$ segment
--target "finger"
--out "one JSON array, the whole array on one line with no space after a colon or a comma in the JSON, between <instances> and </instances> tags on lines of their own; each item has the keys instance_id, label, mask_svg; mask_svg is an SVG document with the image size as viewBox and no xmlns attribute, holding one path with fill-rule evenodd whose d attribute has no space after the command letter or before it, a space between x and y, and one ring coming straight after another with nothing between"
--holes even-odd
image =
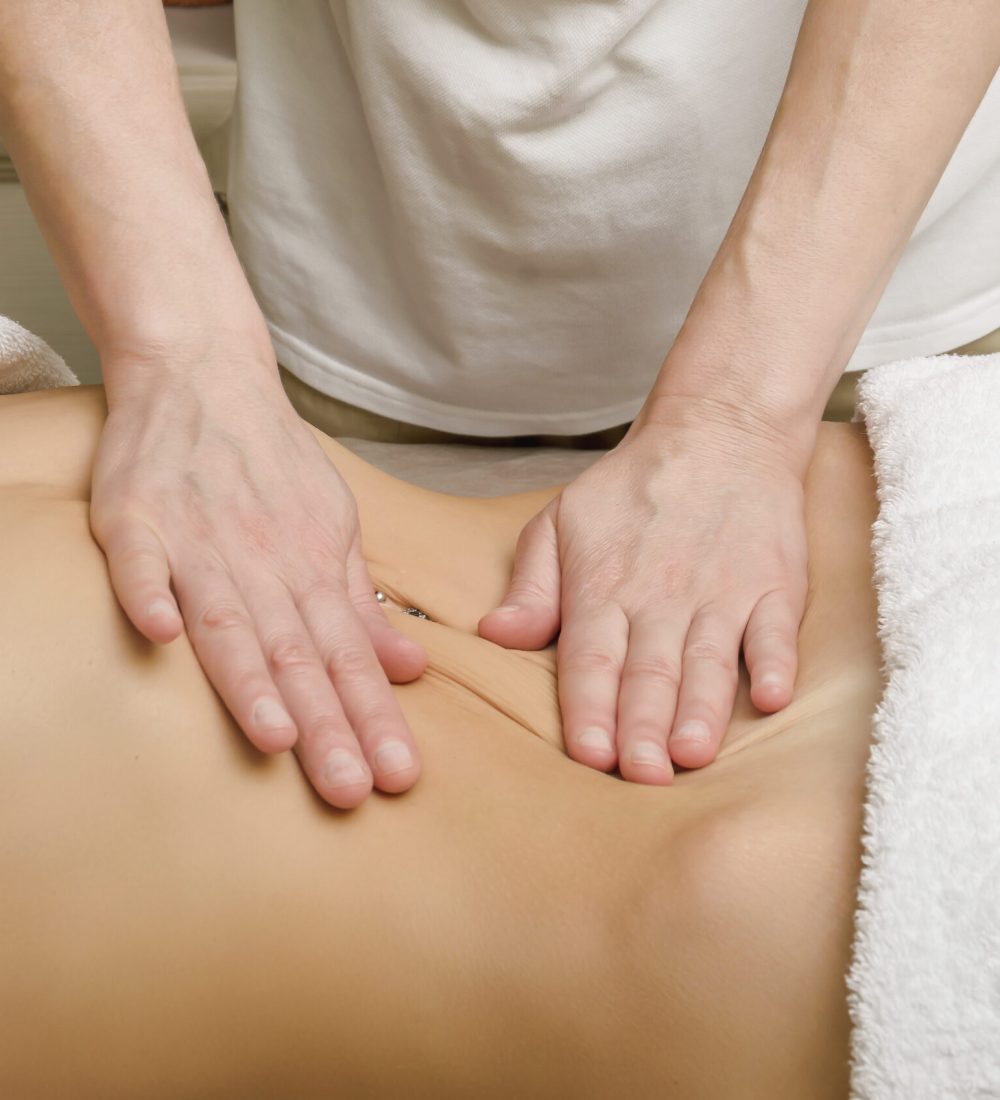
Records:
<instances>
[{"instance_id":1,"label":"finger","mask_svg":"<svg viewBox=\"0 0 1000 1100\"><path fill-rule=\"evenodd\" d=\"M602 771L611 770L617 759L615 744L617 703L622 671L628 640L628 621L620 607L608 604L598 609L579 610L565 615L557 649L558 689L566 751L573 759Z\"/></svg>"},{"instance_id":2,"label":"finger","mask_svg":"<svg viewBox=\"0 0 1000 1100\"><path fill-rule=\"evenodd\" d=\"M157 534L143 521L131 518L120 521L107 532L101 544L107 559L111 583L117 597L131 622L148 640L162 644L174 640L183 630L182 617L170 588L170 571L166 552Z\"/></svg>"},{"instance_id":3,"label":"finger","mask_svg":"<svg viewBox=\"0 0 1000 1100\"><path fill-rule=\"evenodd\" d=\"M560 627L560 568L555 521L556 505L553 501L529 522L522 531L517 544L511 582L502 604L481 619L478 628L481 636L506 647L524 649L539 649L549 644Z\"/></svg>"},{"instance_id":4,"label":"finger","mask_svg":"<svg viewBox=\"0 0 1000 1100\"><path fill-rule=\"evenodd\" d=\"M653 617L633 618L630 627L628 649L623 670L618 705L617 742L619 769L624 778L638 782L666 785L673 781L673 772L667 745L676 709L681 678L681 658L689 623L689 615L678 610L674 615L665 609Z\"/></svg>"},{"instance_id":5,"label":"finger","mask_svg":"<svg viewBox=\"0 0 1000 1100\"><path fill-rule=\"evenodd\" d=\"M786 589L780 589L767 593L757 604L751 613L744 637L744 655L751 682L751 700L759 710L769 713L782 709L791 701L797 670L797 648L798 632L804 610L804 596Z\"/></svg>"},{"instance_id":6,"label":"finger","mask_svg":"<svg viewBox=\"0 0 1000 1100\"><path fill-rule=\"evenodd\" d=\"M674 763L687 768L701 767L714 760L732 714L738 680L738 659L742 623L736 624L714 612L703 610L692 619L684 647L681 682L676 713L668 747Z\"/></svg>"},{"instance_id":7,"label":"finger","mask_svg":"<svg viewBox=\"0 0 1000 1100\"><path fill-rule=\"evenodd\" d=\"M410 788L419 776L420 764L416 745L384 672L377 659L365 626L354 609L346 589L327 581L315 583L296 598L298 609L320 655L324 669L332 684L348 722L374 775L375 786L384 792L397 793Z\"/></svg>"},{"instance_id":8,"label":"finger","mask_svg":"<svg viewBox=\"0 0 1000 1100\"><path fill-rule=\"evenodd\" d=\"M258 579L254 587L246 590L247 605L255 624L268 670L299 731L295 751L308 780L320 796L332 805L346 810L357 805L372 791L373 778L354 732L345 714L316 645L289 592L276 580Z\"/></svg>"},{"instance_id":9,"label":"finger","mask_svg":"<svg viewBox=\"0 0 1000 1100\"><path fill-rule=\"evenodd\" d=\"M427 656L423 647L393 627L384 610L375 597L373 584L359 544L356 539L348 555L347 568L348 589L351 601L367 631L375 654L389 680L395 683L411 682L422 674L427 664Z\"/></svg>"},{"instance_id":10,"label":"finger","mask_svg":"<svg viewBox=\"0 0 1000 1100\"><path fill-rule=\"evenodd\" d=\"M268 670L257 634L244 600L229 575L223 569L199 570L178 571L176 583L189 638L196 655L209 680L240 727L254 746L266 753L285 751L296 742L297 729Z\"/></svg>"}]
</instances>

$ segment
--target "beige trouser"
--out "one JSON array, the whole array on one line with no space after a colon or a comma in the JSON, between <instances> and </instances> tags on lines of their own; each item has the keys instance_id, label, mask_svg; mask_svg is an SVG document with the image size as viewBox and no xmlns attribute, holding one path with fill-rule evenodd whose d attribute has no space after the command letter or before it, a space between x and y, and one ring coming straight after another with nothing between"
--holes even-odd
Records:
<instances>
[{"instance_id":1,"label":"beige trouser","mask_svg":"<svg viewBox=\"0 0 1000 1100\"><path fill-rule=\"evenodd\" d=\"M332 437L348 437L387 442L412 443L455 443L498 446L553 446L580 449L610 449L621 440L630 425L625 424L583 435L527 435L497 438L455 434L398 421L354 406L316 390L301 381L284 368L280 367L282 381L291 403L302 418ZM860 372L842 375L833 391L824 412L824 419L834 421L850 421L854 412L855 391ZM955 353L972 355L1000 352L1000 328L984 337L955 349Z\"/></svg>"}]
</instances>

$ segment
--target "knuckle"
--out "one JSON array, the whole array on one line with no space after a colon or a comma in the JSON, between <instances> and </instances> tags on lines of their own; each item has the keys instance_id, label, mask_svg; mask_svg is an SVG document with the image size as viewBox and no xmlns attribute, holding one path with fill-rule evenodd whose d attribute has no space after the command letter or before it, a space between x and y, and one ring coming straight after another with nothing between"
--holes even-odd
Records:
<instances>
[{"instance_id":1,"label":"knuckle","mask_svg":"<svg viewBox=\"0 0 1000 1100\"><path fill-rule=\"evenodd\" d=\"M373 731L383 731L395 724L396 717L392 708L380 699L374 698L360 701L351 708L351 721L355 728Z\"/></svg>"},{"instance_id":2,"label":"knuckle","mask_svg":"<svg viewBox=\"0 0 1000 1100\"><path fill-rule=\"evenodd\" d=\"M220 677L220 681L216 684L230 702L234 700L243 700L248 704L259 696L274 688L262 674L262 670L259 664L255 662L252 666L229 670Z\"/></svg>"},{"instance_id":3,"label":"knuckle","mask_svg":"<svg viewBox=\"0 0 1000 1100\"><path fill-rule=\"evenodd\" d=\"M724 645L714 638L700 638L688 644L685 651L685 659L712 666L734 677L737 673L737 662L736 655L732 648Z\"/></svg>"},{"instance_id":4,"label":"knuckle","mask_svg":"<svg viewBox=\"0 0 1000 1100\"><path fill-rule=\"evenodd\" d=\"M793 644L786 628L776 623L765 623L755 626L748 630L745 640L745 645L752 648L785 649L793 649Z\"/></svg>"},{"instance_id":5,"label":"knuckle","mask_svg":"<svg viewBox=\"0 0 1000 1100\"><path fill-rule=\"evenodd\" d=\"M681 680L681 669L678 661L664 655L652 655L631 660L627 663L623 672L623 680L634 680L651 681L675 690L679 685Z\"/></svg>"},{"instance_id":6,"label":"knuckle","mask_svg":"<svg viewBox=\"0 0 1000 1100\"><path fill-rule=\"evenodd\" d=\"M324 663L329 675L335 679L339 678L356 679L364 677L372 671L372 658L365 650L355 645L345 645L330 653L326 658Z\"/></svg>"},{"instance_id":7,"label":"knuckle","mask_svg":"<svg viewBox=\"0 0 1000 1100\"><path fill-rule=\"evenodd\" d=\"M694 572L689 566L682 562L669 559L662 567L657 578L658 589L663 599L668 600L676 600L685 598L690 595L694 585Z\"/></svg>"},{"instance_id":8,"label":"knuckle","mask_svg":"<svg viewBox=\"0 0 1000 1100\"><path fill-rule=\"evenodd\" d=\"M313 566L321 574L339 562L343 563L349 553L353 534L357 531L359 519L356 504L352 497L349 503L345 502L344 511L339 511L336 517L313 515L309 522L297 530L295 539L301 558Z\"/></svg>"},{"instance_id":9,"label":"knuckle","mask_svg":"<svg viewBox=\"0 0 1000 1100\"><path fill-rule=\"evenodd\" d=\"M115 561L120 566L147 565L153 563L159 563L161 556L156 551L154 547L147 542L136 542L132 541L117 548L114 554Z\"/></svg>"},{"instance_id":10,"label":"knuckle","mask_svg":"<svg viewBox=\"0 0 1000 1100\"><path fill-rule=\"evenodd\" d=\"M141 521L129 511L104 505L98 500L92 501L89 519L90 527L92 532L104 546L111 547L131 541L135 536Z\"/></svg>"},{"instance_id":11,"label":"knuckle","mask_svg":"<svg viewBox=\"0 0 1000 1100\"><path fill-rule=\"evenodd\" d=\"M606 549L595 547L576 554L572 560L572 571L565 569L563 574L571 581L574 592L573 601L575 606L592 613L609 604L619 604L620 599L629 591L630 568L622 558L610 557Z\"/></svg>"},{"instance_id":12,"label":"knuckle","mask_svg":"<svg viewBox=\"0 0 1000 1100\"><path fill-rule=\"evenodd\" d=\"M296 634L286 634L271 639L264 647L265 656L269 670L275 675L297 671L316 665L317 661L314 649L306 637Z\"/></svg>"},{"instance_id":13,"label":"knuckle","mask_svg":"<svg viewBox=\"0 0 1000 1100\"><path fill-rule=\"evenodd\" d=\"M665 746L669 732L669 722L665 719L658 719L651 715L632 715L628 722L627 728L620 733L619 740L623 745L630 745L640 741L652 741Z\"/></svg>"},{"instance_id":14,"label":"knuckle","mask_svg":"<svg viewBox=\"0 0 1000 1100\"><path fill-rule=\"evenodd\" d=\"M311 602L315 601L330 602L347 600L347 590L344 584L329 575L320 574L303 581L297 586L297 595L301 600Z\"/></svg>"},{"instance_id":15,"label":"knuckle","mask_svg":"<svg viewBox=\"0 0 1000 1100\"><path fill-rule=\"evenodd\" d=\"M209 634L219 633L249 627L249 619L246 610L238 604L230 601L212 601L203 608L196 618L196 626L199 630Z\"/></svg>"},{"instance_id":16,"label":"knuckle","mask_svg":"<svg viewBox=\"0 0 1000 1100\"><path fill-rule=\"evenodd\" d=\"M255 555L271 557L275 554L276 547L275 536L275 526L273 517L254 510L240 515L238 519L237 526L241 545Z\"/></svg>"},{"instance_id":17,"label":"knuckle","mask_svg":"<svg viewBox=\"0 0 1000 1100\"><path fill-rule=\"evenodd\" d=\"M570 651L564 654L561 661L562 669L569 672L602 673L620 673L621 663L609 651L588 647Z\"/></svg>"},{"instance_id":18,"label":"knuckle","mask_svg":"<svg viewBox=\"0 0 1000 1100\"><path fill-rule=\"evenodd\" d=\"M329 743L338 742L348 733L347 725L343 716L323 711L312 715L304 725L303 732L303 739L309 743L325 745Z\"/></svg>"}]
</instances>

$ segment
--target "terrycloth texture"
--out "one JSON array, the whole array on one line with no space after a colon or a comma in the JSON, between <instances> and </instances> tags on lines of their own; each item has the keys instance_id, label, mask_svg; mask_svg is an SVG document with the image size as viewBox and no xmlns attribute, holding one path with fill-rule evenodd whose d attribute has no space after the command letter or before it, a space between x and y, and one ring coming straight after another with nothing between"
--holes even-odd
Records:
<instances>
[{"instance_id":1,"label":"terrycloth texture","mask_svg":"<svg viewBox=\"0 0 1000 1100\"><path fill-rule=\"evenodd\" d=\"M852 1096L857 1100L969 1100L1000 1097L1000 354L967 358L947 355L873 369L861 383L859 405L874 450L880 509L873 533L880 630L888 685L875 715L854 955L848 979L852 1020Z\"/></svg>"},{"instance_id":2,"label":"terrycloth texture","mask_svg":"<svg viewBox=\"0 0 1000 1100\"><path fill-rule=\"evenodd\" d=\"M0 315L0 394L6 394L60 387L78 385L78 380L62 359L44 341L10 319Z\"/></svg>"}]
</instances>

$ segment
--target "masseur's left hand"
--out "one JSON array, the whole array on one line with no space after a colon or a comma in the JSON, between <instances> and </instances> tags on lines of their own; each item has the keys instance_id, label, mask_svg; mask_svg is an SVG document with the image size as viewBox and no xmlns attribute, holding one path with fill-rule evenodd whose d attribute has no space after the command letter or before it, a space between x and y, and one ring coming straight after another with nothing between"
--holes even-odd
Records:
<instances>
[{"instance_id":1,"label":"masseur's left hand","mask_svg":"<svg viewBox=\"0 0 1000 1100\"><path fill-rule=\"evenodd\" d=\"M481 634L503 645L530 648L546 645L561 627L557 667L567 749L572 757L604 770L618 763L625 778L668 784L672 765L701 766L713 760L731 714L741 639L750 675L752 701L763 710L778 710L790 700L796 669L796 639L806 591L802 483L826 400L849 360L941 174L1000 63L1000 5L991 0L809 0L778 109L747 189L641 413L624 442L563 491L522 533L506 610L495 610L480 623Z\"/></svg>"},{"instance_id":2,"label":"masseur's left hand","mask_svg":"<svg viewBox=\"0 0 1000 1100\"><path fill-rule=\"evenodd\" d=\"M778 710L790 701L796 674L797 633L807 592L802 480L807 457L708 402L684 399L637 421L624 441L567 487L525 527L518 544L512 582L502 606L481 620L480 634L504 646L532 649L547 645L559 629L558 680L566 749L574 759L604 771L617 764L625 779L664 785L672 781L672 763L695 768L713 761L733 710L742 642L755 706L766 712Z\"/></svg>"}]
</instances>

